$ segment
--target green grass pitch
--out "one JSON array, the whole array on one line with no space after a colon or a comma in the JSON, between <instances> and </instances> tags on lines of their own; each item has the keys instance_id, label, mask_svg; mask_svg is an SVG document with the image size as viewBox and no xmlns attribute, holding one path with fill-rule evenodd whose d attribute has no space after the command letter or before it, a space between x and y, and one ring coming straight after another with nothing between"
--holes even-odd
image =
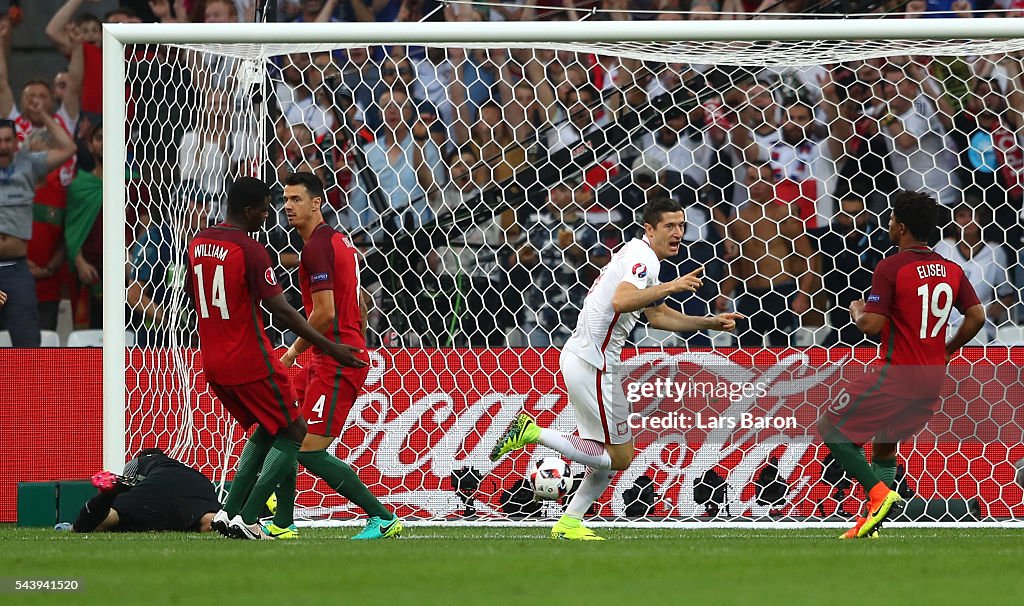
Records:
<instances>
[{"instance_id":1,"label":"green grass pitch","mask_svg":"<svg viewBox=\"0 0 1024 606\"><path fill-rule=\"evenodd\" d=\"M78 578L84 587L76 593L13 593L6 588L0 591L0 604L147 605L237 604L386 605L623 604L749 605L974 604L1024 604L1024 531L1017 529L888 529L879 540L839 541L835 530L729 530L598 529L609 541L584 543L551 541L543 528L408 528L402 539L376 542L349 542L355 528L303 529L299 541L243 542L210 535L167 533L78 535L0 526L0 575L6 583L15 578Z\"/></svg>"}]
</instances>

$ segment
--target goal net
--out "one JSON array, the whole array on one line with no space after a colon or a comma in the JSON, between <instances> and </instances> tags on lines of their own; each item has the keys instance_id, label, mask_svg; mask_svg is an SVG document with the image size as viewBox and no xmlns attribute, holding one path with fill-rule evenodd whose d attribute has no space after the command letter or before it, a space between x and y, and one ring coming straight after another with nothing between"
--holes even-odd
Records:
<instances>
[{"instance_id":1,"label":"goal net","mask_svg":"<svg viewBox=\"0 0 1024 606\"><path fill-rule=\"evenodd\" d=\"M846 522L864 495L829 457L813 426L818 414L841 401L839 374L865 372L879 346L850 323L849 304L868 295L875 264L889 253L889 197L901 188L929 192L944 208L936 250L962 265L987 310L987 326L950 366L938 411L924 430L898 447L898 490L912 497L908 522L1019 521L1024 515L1016 462L1024 458L1021 364L1024 316L1020 302L1024 152L1023 25L1014 19L920 21L593 22L266 26L110 26L106 29L108 202L107 237L106 465L116 467L143 447L159 446L219 482L229 480L245 435L208 390L201 369L194 315L182 290L186 241L200 228L224 218L226 188L238 176L261 176L278 185L292 171L313 171L328 185L323 216L358 244L369 312L371 374L331 452L348 461L382 502L413 520L532 520L559 515L561 502L534 502L524 479L531 464L553 452L534 446L492 465L489 449L521 409L534 415L542 425L572 432L575 423L558 371L559 349L570 335L589 287L621 243L643 234L639 211L652 198L675 198L686 211L680 254L661 263L662 282L703 266L705 283L696 294L669 298L668 305L696 316L732 309L748 316L735 335L665 333L639 323L624 351L624 374L639 387L655 378L764 383L765 393L638 394L636 421L667 411L766 418L766 427L635 427L637 458L597 503L595 513L607 520L652 520L672 523L737 521ZM267 246L288 299L301 308L296 269L302 240L289 228L279 196L259 239ZM328 487L302 472L296 515L319 523L354 519L359 513ZM938 299L925 311L952 329L961 319ZM267 332L281 353L294 337L271 321ZM117 282L122 259L127 259L127 288Z\"/></svg>"}]
</instances>

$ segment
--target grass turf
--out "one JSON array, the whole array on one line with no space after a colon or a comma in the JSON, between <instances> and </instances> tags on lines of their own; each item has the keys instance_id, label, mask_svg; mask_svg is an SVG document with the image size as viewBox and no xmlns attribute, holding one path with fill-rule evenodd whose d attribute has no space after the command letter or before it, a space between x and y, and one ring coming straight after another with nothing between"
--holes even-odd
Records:
<instances>
[{"instance_id":1,"label":"grass turf","mask_svg":"<svg viewBox=\"0 0 1024 606\"><path fill-rule=\"evenodd\" d=\"M400 540L365 542L346 541L356 529L303 529L300 541L242 542L209 535L167 533L79 535L0 526L0 576L8 586L13 578L78 578L84 587L76 593L14 593L0 589L0 604L146 604L354 604L425 605L582 604L845 605L878 603L949 604L965 601L987 605L1022 604L1024 587L1020 564L1024 559L1024 533L1010 529L887 529L879 540L838 541L834 530L725 530L597 529L609 541L583 543L550 541L542 528L410 528Z\"/></svg>"}]
</instances>

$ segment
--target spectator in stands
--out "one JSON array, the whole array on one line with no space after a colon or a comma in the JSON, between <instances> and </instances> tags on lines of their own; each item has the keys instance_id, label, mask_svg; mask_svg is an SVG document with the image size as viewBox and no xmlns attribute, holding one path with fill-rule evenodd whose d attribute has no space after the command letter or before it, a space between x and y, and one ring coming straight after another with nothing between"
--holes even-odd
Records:
<instances>
[{"instance_id":1,"label":"spectator in stands","mask_svg":"<svg viewBox=\"0 0 1024 606\"><path fill-rule=\"evenodd\" d=\"M502 345L505 336L502 328L510 324L504 313L501 293L507 282L503 271L498 265L498 255L505 242L504 232L498 218L486 219L461 230L449 230L449 245L436 248L428 255L428 266L438 279L441 292L458 293L454 300L461 302L462 309L450 309L454 324L444 327L442 332L451 334L449 346L487 346ZM447 224L452 213L462 214L475 208L473 204L478 202L484 169L472 151L450 152L446 158L449 174L448 182L437 194L431 197L431 208L440 223Z\"/></svg>"},{"instance_id":2,"label":"spectator in stands","mask_svg":"<svg viewBox=\"0 0 1024 606\"><path fill-rule=\"evenodd\" d=\"M851 191L841 198L839 209L828 228L818 239L818 248L821 253L823 284L829 297L833 299L829 306L828 318L833 330L826 341L825 346L841 345L852 346L863 344L864 334L851 320L848 312L849 304L853 301L862 299L871 288L873 269L891 248L887 230L880 227L875 215L866 208L864 200Z\"/></svg>"},{"instance_id":3,"label":"spectator in stands","mask_svg":"<svg viewBox=\"0 0 1024 606\"><path fill-rule=\"evenodd\" d=\"M887 140L889 152L888 159L899 188L910 191L925 191L947 206L954 204L958 198L956 171L957 162L946 136L950 126L948 113L937 111L934 99L922 90L922 84L928 76L917 62L910 61L901 66L895 63L888 63L882 68L881 94L884 110L878 115L879 129Z\"/></svg>"},{"instance_id":4,"label":"spectator in stands","mask_svg":"<svg viewBox=\"0 0 1024 606\"><path fill-rule=\"evenodd\" d=\"M70 59L73 46L80 46L83 54L83 82L81 92L81 111L97 114L102 114L102 36L101 23L96 16L86 13L77 14L85 0L67 0L63 6L56 12L46 26L45 33L52 41L59 52ZM106 16L106 21L110 23L128 20L135 15L129 15L130 11L113 11Z\"/></svg>"},{"instance_id":5,"label":"spectator in stands","mask_svg":"<svg viewBox=\"0 0 1024 606\"><path fill-rule=\"evenodd\" d=\"M749 202L740 208L737 215L728 225L729 238L739 245L740 255L731 263L729 276L725 280L716 306L720 312L728 308L727 296L735 296L736 311L747 316L749 327L738 335L741 346L789 346L789 335L801 315L810 308L810 295L814 277L812 270L814 254L803 225L792 205L779 202L773 195L773 171L769 164L746 166Z\"/></svg>"},{"instance_id":6,"label":"spectator in stands","mask_svg":"<svg viewBox=\"0 0 1024 606\"><path fill-rule=\"evenodd\" d=\"M211 210L214 217L221 218L226 209L223 199L229 181L247 171L256 154L251 133L240 132L233 128L231 103L227 93L214 89L207 93L205 106L201 112L195 129L184 133L178 151L178 167L184 188L195 190L194 194L215 202Z\"/></svg>"},{"instance_id":7,"label":"spectator in stands","mask_svg":"<svg viewBox=\"0 0 1024 606\"><path fill-rule=\"evenodd\" d=\"M376 93L379 89L380 83L380 67L372 58L371 48L363 47L352 47L347 50L347 58L341 76L344 89L350 93L358 109L356 119L373 127L374 123L370 121L369 112L376 109ZM378 116L376 124L380 124Z\"/></svg>"},{"instance_id":8,"label":"spectator in stands","mask_svg":"<svg viewBox=\"0 0 1024 606\"><path fill-rule=\"evenodd\" d=\"M575 198L579 185L576 181L568 180L550 188L547 202L540 210L524 212L518 222L529 230L513 245L517 250L507 260L510 267L511 296L517 299L508 302L509 309L520 309L517 324L525 334L529 345L535 347L562 346L570 335L589 287L596 275L597 267L605 264L609 253L600 242L597 231L588 223Z\"/></svg>"},{"instance_id":9,"label":"spectator in stands","mask_svg":"<svg viewBox=\"0 0 1024 606\"><path fill-rule=\"evenodd\" d=\"M426 125L415 117L413 105L404 91L384 92L378 99L384 121L374 140L364 147L367 167L357 175L355 187L350 197L350 223L352 231L363 232L358 238L368 236L375 239L383 236L383 230L393 233L410 230L433 217L426 199L443 180L442 162L437 147L430 139Z\"/></svg>"},{"instance_id":10,"label":"spectator in stands","mask_svg":"<svg viewBox=\"0 0 1024 606\"><path fill-rule=\"evenodd\" d=\"M399 13L402 2L401 0L350 0L352 9L358 22L391 22L395 21Z\"/></svg>"},{"instance_id":11,"label":"spectator in stands","mask_svg":"<svg viewBox=\"0 0 1024 606\"><path fill-rule=\"evenodd\" d=\"M488 168L488 174L484 174L487 182L499 183L511 177L526 163L527 157L526 150L517 137L516 132L504 118L502 106L492 101L484 104L480 109L479 118L473 127L469 147ZM525 186L534 184L520 184Z\"/></svg>"},{"instance_id":12,"label":"spectator in stands","mask_svg":"<svg viewBox=\"0 0 1024 606\"><path fill-rule=\"evenodd\" d=\"M1000 246L983 240L982 225L988 224L989 218L984 208L972 200L957 207L953 213L953 223L947 230L947 236L933 247L937 254L960 265L977 293L979 300L986 308L987 321L983 329L976 337L984 345L996 337L996 327L1007 320L1007 310L1016 303L1015 298L1016 292L1008 278L1008 266L1006 253ZM954 332L962 318L957 312L950 318Z\"/></svg>"},{"instance_id":13,"label":"spectator in stands","mask_svg":"<svg viewBox=\"0 0 1024 606\"><path fill-rule=\"evenodd\" d=\"M837 167L844 162L847 154L846 144L852 140L850 125L844 120L835 120L838 113L838 100L835 86L829 75L823 88L825 109L829 120L828 136L823 143L816 139L814 112L811 106L800 100L793 101L785 108L783 121L774 134L767 127L774 122L768 117L774 105L768 102L766 89L757 85L747 90L753 106L745 115L741 110L741 120L731 131L732 141L748 162L770 162L775 174L775 196L782 201L795 204L800 217L809 230L827 226L832 216ZM747 119L753 124L760 122L760 130L748 130Z\"/></svg>"},{"instance_id":14,"label":"spectator in stands","mask_svg":"<svg viewBox=\"0 0 1024 606\"><path fill-rule=\"evenodd\" d=\"M295 53L289 56L291 66L298 71L299 81L284 94L278 97L283 116L290 125L304 124L310 127L318 137L325 136L335 128L334 116L331 110L334 100L323 85L323 71L331 65L332 60L329 52L310 54L304 53Z\"/></svg>"},{"instance_id":15,"label":"spectator in stands","mask_svg":"<svg viewBox=\"0 0 1024 606\"><path fill-rule=\"evenodd\" d=\"M148 347L169 346L172 332L184 337L187 345L192 335L183 319L187 304L183 302L183 293L174 294L184 288L187 263L187 251L182 247L174 248L173 242L186 242L196 233L207 226L209 213L205 200L185 196L162 210L162 215L153 217L151 224L132 246L129 255L130 263L126 301L131 314L130 326L136 331L136 341L139 346ZM178 308L171 307L174 300L178 301Z\"/></svg>"},{"instance_id":16,"label":"spectator in stands","mask_svg":"<svg viewBox=\"0 0 1024 606\"><path fill-rule=\"evenodd\" d=\"M966 97L963 109L955 115L951 135L959 151L959 172L965 195L980 200L991 212L995 222L988 227L986 239L1006 244L1015 253L1021 246L1020 214L1024 200L1024 148L1016 135L1024 124L1024 106L1018 105L1024 98L1011 81L1009 98L1017 103L1007 104L1007 95L1001 91L997 80L978 76L971 81L972 94ZM1020 69L1018 61L1008 61L1008 65L1019 74Z\"/></svg>"},{"instance_id":17,"label":"spectator in stands","mask_svg":"<svg viewBox=\"0 0 1024 606\"><path fill-rule=\"evenodd\" d=\"M298 4L300 11L291 20L295 22L304 22L308 23L319 22L346 22L355 20L353 11L349 2L339 3L339 0L301 0Z\"/></svg>"},{"instance_id":18,"label":"spectator in stands","mask_svg":"<svg viewBox=\"0 0 1024 606\"><path fill-rule=\"evenodd\" d=\"M41 330L56 330L59 304L70 277L66 269L66 254L63 235L68 186L74 176L75 160L73 156L61 167L51 172L37 185L34 201L32 237L28 244L27 258L30 271L35 279ZM33 80L26 84L22 92L21 101L22 107L37 100L71 136L79 115L79 103L83 72L83 52L78 35L79 30L76 26L72 31L72 60L65 80L67 87L60 108L54 113L54 98L48 82ZM18 129L18 136L31 152L44 152L58 145L46 129L23 116L14 105L4 67L0 76L0 113L14 119ZM8 28L6 22L0 24L0 53L5 53Z\"/></svg>"},{"instance_id":19,"label":"spectator in stands","mask_svg":"<svg viewBox=\"0 0 1024 606\"><path fill-rule=\"evenodd\" d=\"M379 99L382 94L397 90L405 93L413 107L415 112L426 125L432 126L439 116L437 109L430 101L424 98L423 93L424 87L418 79L417 71L408 58L400 50L395 54L390 55L382 61L380 71L381 77L376 95ZM374 129L378 128L382 120L379 112L368 120L368 124ZM445 129L439 123L441 134ZM374 115L371 109L370 116Z\"/></svg>"},{"instance_id":20,"label":"spectator in stands","mask_svg":"<svg viewBox=\"0 0 1024 606\"><path fill-rule=\"evenodd\" d=\"M707 168L711 165L713 150L706 140L700 126L690 119L690 113L681 111L665 121L652 133L648 133L641 138L638 146L641 151L632 168L646 167L657 173L664 171L672 171L679 174L685 186L696 192L708 182ZM696 111L702 116L704 109L698 106Z\"/></svg>"},{"instance_id":21,"label":"spectator in stands","mask_svg":"<svg viewBox=\"0 0 1024 606\"><path fill-rule=\"evenodd\" d=\"M91 130L88 148L94 160L94 168L90 171L80 170L68 189L67 212L64 235L67 254L77 275L79 283L85 292L79 298L85 302L88 311L82 314L89 318L89 328L97 329L102 328L102 268L103 239L102 218L103 126L99 124Z\"/></svg>"},{"instance_id":22,"label":"spectator in stands","mask_svg":"<svg viewBox=\"0 0 1024 606\"><path fill-rule=\"evenodd\" d=\"M19 151L16 126L11 120L0 121L0 289L8 293L8 302L3 309L2 318L4 326L10 331L12 343L15 347L38 347L40 343L40 328L35 283L26 258L28 243L32 236L33 203L37 181L63 164L74 155L76 148L70 136L45 110L40 99L32 99L23 107L25 117L34 123L43 125L54 141L53 148L45 152Z\"/></svg>"},{"instance_id":23,"label":"spectator in stands","mask_svg":"<svg viewBox=\"0 0 1024 606\"><path fill-rule=\"evenodd\" d=\"M602 122L599 118L603 115L603 111L600 107L600 95L595 87L588 83L583 83L578 89L570 86L565 88L566 92L563 101L568 120L559 124L549 133L548 142L548 149L553 152L573 145L580 141L585 135L600 127Z\"/></svg>"}]
</instances>

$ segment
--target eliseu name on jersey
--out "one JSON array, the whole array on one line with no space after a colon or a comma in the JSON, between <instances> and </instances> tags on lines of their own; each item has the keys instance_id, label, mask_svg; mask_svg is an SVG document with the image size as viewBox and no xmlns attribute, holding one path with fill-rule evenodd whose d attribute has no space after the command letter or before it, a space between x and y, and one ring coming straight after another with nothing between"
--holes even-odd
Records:
<instances>
[{"instance_id":1,"label":"eliseu name on jersey","mask_svg":"<svg viewBox=\"0 0 1024 606\"><path fill-rule=\"evenodd\" d=\"M225 260L228 253L227 249L225 247L212 244L203 243L196 245L193 251L193 258L206 257L213 257L223 261Z\"/></svg>"},{"instance_id":2,"label":"eliseu name on jersey","mask_svg":"<svg viewBox=\"0 0 1024 606\"><path fill-rule=\"evenodd\" d=\"M945 266L940 263L928 263L916 267L920 279L925 279L929 277L946 277L947 275Z\"/></svg>"}]
</instances>

